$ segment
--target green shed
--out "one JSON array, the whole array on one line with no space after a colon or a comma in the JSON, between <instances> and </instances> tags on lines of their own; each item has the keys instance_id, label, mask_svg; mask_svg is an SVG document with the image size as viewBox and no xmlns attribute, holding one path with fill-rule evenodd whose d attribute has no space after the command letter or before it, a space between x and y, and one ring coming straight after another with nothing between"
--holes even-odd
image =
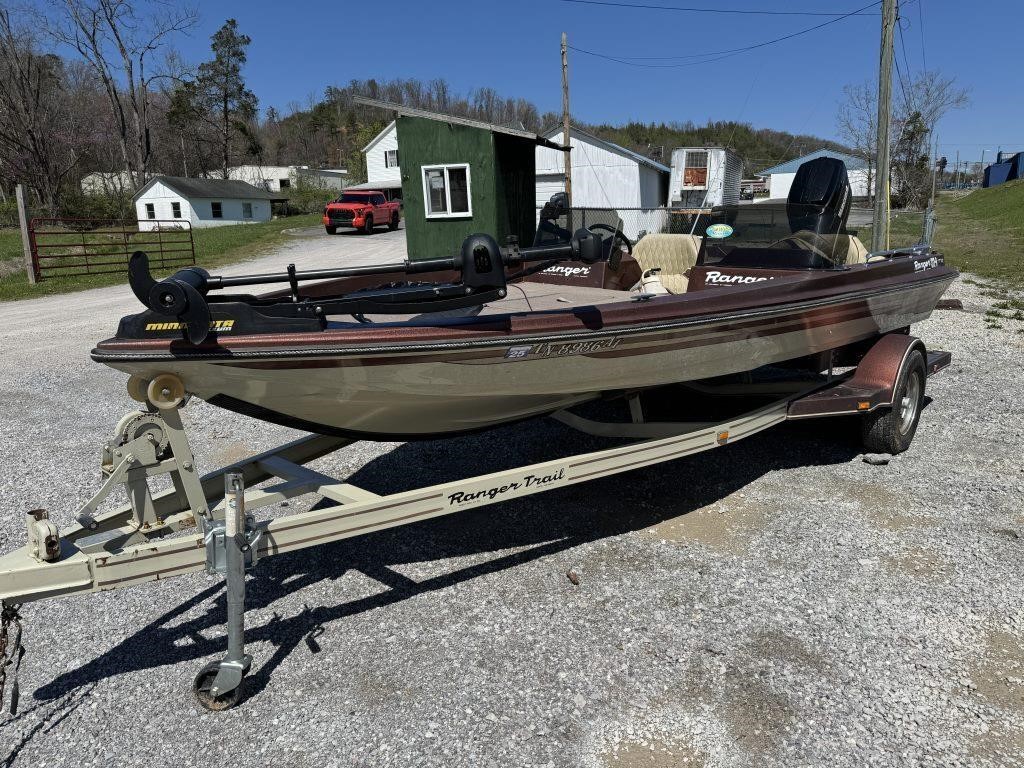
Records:
<instances>
[{"instance_id":1,"label":"green shed","mask_svg":"<svg viewBox=\"0 0 1024 768\"><path fill-rule=\"evenodd\" d=\"M528 131L361 98L358 103L388 110L395 114L401 165L404 227L406 231L408 259L416 260L454 256L468 235L481 232L492 235L503 245L511 234L517 236L522 244L532 244L536 226L535 187L535 149L538 144L559 149L564 147Z\"/></svg>"}]
</instances>

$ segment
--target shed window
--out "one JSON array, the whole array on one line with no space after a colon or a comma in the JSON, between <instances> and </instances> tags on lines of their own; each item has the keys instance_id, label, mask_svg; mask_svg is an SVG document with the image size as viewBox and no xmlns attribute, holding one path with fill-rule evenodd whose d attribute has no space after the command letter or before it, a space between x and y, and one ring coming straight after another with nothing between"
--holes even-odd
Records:
<instances>
[{"instance_id":1,"label":"shed window","mask_svg":"<svg viewBox=\"0 0 1024 768\"><path fill-rule=\"evenodd\" d=\"M172 217L176 219L181 219L181 206L180 202L174 201L172 204Z\"/></svg>"},{"instance_id":2,"label":"shed window","mask_svg":"<svg viewBox=\"0 0 1024 768\"><path fill-rule=\"evenodd\" d=\"M472 215L470 192L470 170L468 164L453 164L440 166L426 166L422 167L423 177L425 210L427 218L464 217Z\"/></svg>"},{"instance_id":3,"label":"shed window","mask_svg":"<svg viewBox=\"0 0 1024 768\"><path fill-rule=\"evenodd\" d=\"M279 189L283 189L290 188L290 178L280 178L279 181Z\"/></svg>"},{"instance_id":4,"label":"shed window","mask_svg":"<svg viewBox=\"0 0 1024 768\"><path fill-rule=\"evenodd\" d=\"M385 168L395 168L399 167L399 160L398 149L388 150L385 153Z\"/></svg>"},{"instance_id":5,"label":"shed window","mask_svg":"<svg viewBox=\"0 0 1024 768\"><path fill-rule=\"evenodd\" d=\"M708 159L708 152L704 151L685 152L683 175L683 188L703 188L707 186Z\"/></svg>"},{"instance_id":6,"label":"shed window","mask_svg":"<svg viewBox=\"0 0 1024 768\"><path fill-rule=\"evenodd\" d=\"M211 202L211 214L212 218L219 219L223 218L222 203L218 201L213 201L215 202Z\"/></svg>"},{"instance_id":7,"label":"shed window","mask_svg":"<svg viewBox=\"0 0 1024 768\"><path fill-rule=\"evenodd\" d=\"M253 203L247 202L242 203L243 214L243 218L247 219L251 219L253 217L252 204Z\"/></svg>"},{"instance_id":8,"label":"shed window","mask_svg":"<svg viewBox=\"0 0 1024 768\"><path fill-rule=\"evenodd\" d=\"M156 218L155 213L155 205L152 203L146 203L145 206L146 214L148 219L153 220Z\"/></svg>"}]
</instances>

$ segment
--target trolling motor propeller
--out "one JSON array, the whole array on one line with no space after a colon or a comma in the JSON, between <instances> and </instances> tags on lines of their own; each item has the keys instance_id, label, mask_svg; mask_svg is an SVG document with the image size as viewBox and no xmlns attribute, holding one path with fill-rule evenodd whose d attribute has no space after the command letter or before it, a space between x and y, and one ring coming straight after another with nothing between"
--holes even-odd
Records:
<instances>
[{"instance_id":1,"label":"trolling motor propeller","mask_svg":"<svg viewBox=\"0 0 1024 768\"><path fill-rule=\"evenodd\" d=\"M159 281L154 280L150 272L148 256L143 251L135 251L129 259L129 283L136 296L146 307L160 314L176 318L183 324L187 339L194 344L201 344L209 333L212 317L204 296L210 274L197 266L180 270L170 277Z\"/></svg>"}]
</instances>

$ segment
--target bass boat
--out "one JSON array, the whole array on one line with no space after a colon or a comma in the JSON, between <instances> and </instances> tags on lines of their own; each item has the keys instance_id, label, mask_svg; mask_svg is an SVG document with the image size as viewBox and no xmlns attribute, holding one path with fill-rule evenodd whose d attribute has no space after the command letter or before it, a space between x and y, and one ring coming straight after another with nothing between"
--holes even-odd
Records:
<instances>
[{"instance_id":1,"label":"bass boat","mask_svg":"<svg viewBox=\"0 0 1024 768\"><path fill-rule=\"evenodd\" d=\"M599 225L573 232L558 225L568 214L557 195L546 208L534 246L500 245L488 235L469 236L456 257L370 267L219 277L193 266L159 282L151 278L144 253L132 256L129 283L147 310L122 319L115 337L97 344L91 357L147 383L172 373L188 392L220 407L313 432L384 440L430 438L476 430L558 411L589 400L745 372L773 364L797 364L820 372L868 348L875 339L926 319L957 274L928 246L871 254L846 227L851 192L843 163L823 158L801 166L787 201L723 207L700 219L700 234L648 234L633 243L616 228ZM280 283L288 288L257 296L227 292L241 287ZM551 276L603 275L597 284L556 283Z\"/></svg>"}]
</instances>

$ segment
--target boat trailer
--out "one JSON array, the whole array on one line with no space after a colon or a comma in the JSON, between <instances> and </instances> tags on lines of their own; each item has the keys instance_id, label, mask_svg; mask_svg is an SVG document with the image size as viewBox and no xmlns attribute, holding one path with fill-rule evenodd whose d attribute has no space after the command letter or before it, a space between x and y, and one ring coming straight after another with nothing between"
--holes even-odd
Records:
<instances>
[{"instance_id":1,"label":"boat trailer","mask_svg":"<svg viewBox=\"0 0 1024 768\"><path fill-rule=\"evenodd\" d=\"M561 423L589 434L633 440L619 446L382 496L304 466L357 441L345 437L310 435L202 476L197 469L180 414L190 398L180 378L164 373L150 381L129 378L129 394L144 406L124 416L102 450L102 485L82 507L74 524L60 530L45 509L30 510L26 516L27 545L0 558L0 700L8 668L15 677L23 654L19 608L25 603L72 594L112 590L204 570L225 577L227 595L227 654L201 669L192 687L200 705L215 712L237 705L253 658L244 650L245 572L267 557L524 496L695 454L743 439L790 419L890 411L916 424L920 403L895 402L895 395L917 350L929 376L950 364L949 352L925 352L922 342L906 334L889 334L878 341L856 369L837 376L759 384L706 385L706 391L720 397L757 393L775 398L765 405L719 422L653 422L645 420L640 396L627 393L631 421L611 423L595 421L565 410L552 415ZM334 502L334 506L258 521L252 511L309 494ZM125 488L130 503L110 511L98 511L116 488ZM148 481L168 475L172 486L154 494ZM12 713L17 707L16 679L10 697Z\"/></svg>"}]
</instances>

